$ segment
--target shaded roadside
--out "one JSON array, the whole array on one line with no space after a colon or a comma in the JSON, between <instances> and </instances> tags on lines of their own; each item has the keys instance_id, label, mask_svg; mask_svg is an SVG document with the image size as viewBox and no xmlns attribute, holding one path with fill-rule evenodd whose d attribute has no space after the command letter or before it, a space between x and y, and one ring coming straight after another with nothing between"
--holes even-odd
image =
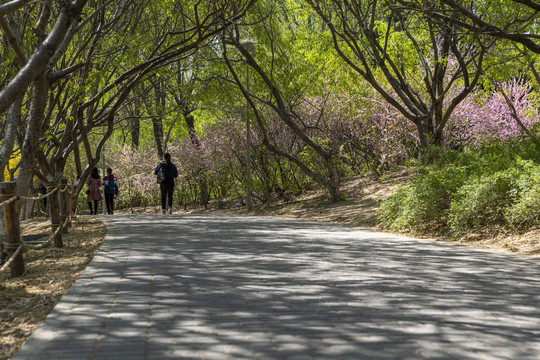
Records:
<instances>
[{"instance_id":1,"label":"shaded roadside","mask_svg":"<svg viewBox=\"0 0 540 360\"><path fill-rule=\"evenodd\" d=\"M100 247L105 237L105 227L99 218L80 216L73 220L73 225L69 233L64 235L65 247L60 250L52 247L31 251L25 254L25 261L26 271L23 276L11 279L5 276L0 279L0 359L7 359L21 347L32 333L45 318L82 273ZM42 218L35 218L29 220L25 220L22 225L23 237L30 241L36 241L51 233L50 219Z\"/></svg>"}]
</instances>

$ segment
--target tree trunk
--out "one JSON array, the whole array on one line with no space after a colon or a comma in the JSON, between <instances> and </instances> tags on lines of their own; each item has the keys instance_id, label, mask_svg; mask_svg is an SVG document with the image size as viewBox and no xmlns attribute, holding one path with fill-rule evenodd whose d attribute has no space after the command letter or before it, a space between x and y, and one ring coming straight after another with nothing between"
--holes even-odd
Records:
<instances>
[{"instance_id":1,"label":"tree trunk","mask_svg":"<svg viewBox=\"0 0 540 360\"><path fill-rule=\"evenodd\" d=\"M4 88L0 93L0 114L3 114L18 98L22 97L31 83L37 78L41 76L47 68L51 59L64 40L69 29L74 23L78 21L78 17L87 0L77 0L73 2L66 2L57 17L56 22L52 27L50 32L35 52L24 66L10 82Z\"/></svg>"},{"instance_id":2,"label":"tree trunk","mask_svg":"<svg viewBox=\"0 0 540 360\"><path fill-rule=\"evenodd\" d=\"M42 134L42 127L47 97L47 84L44 72L36 78L34 82L34 86L31 101L30 115L22 147L20 167L17 178L17 190L20 195L28 195L32 182L35 169L35 152L39 145L39 141ZM24 214L25 201L21 201L21 215Z\"/></svg>"},{"instance_id":3,"label":"tree trunk","mask_svg":"<svg viewBox=\"0 0 540 360\"><path fill-rule=\"evenodd\" d=\"M139 145L140 135L140 110L141 104L137 96L134 100L134 108L131 115L132 118L128 121L131 136L132 144L133 148L138 149Z\"/></svg>"},{"instance_id":4,"label":"tree trunk","mask_svg":"<svg viewBox=\"0 0 540 360\"><path fill-rule=\"evenodd\" d=\"M186 108L184 108L184 119L185 119L191 141L196 150L201 150L201 143L195 131L195 121L189 110ZM201 204L206 208L209 202L210 195L209 194L209 189L207 180L204 174L204 169L198 169L198 172L201 174L199 180L199 185Z\"/></svg>"},{"instance_id":5,"label":"tree trunk","mask_svg":"<svg viewBox=\"0 0 540 360\"><path fill-rule=\"evenodd\" d=\"M20 235L20 230L18 208L17 200L5 206L3 213L3 215L5 230L5 235L6 239L5 244L8 253L8 257L12 257L18 248L22 243ZM25 270L22 253L20 250L11 264L11 276L15 277L23 274ZM17 193L16 187L16 183L0 183L0 202L8 199Z\"/></svg>"},{"instance_id":6,"label":"tree trunk","mask_svg":"<svg viewBox=\"0 0 540 360\"><path fill-rule=\"evenodd\" d=\"M60 228L61 224L60 213L59 192L57 192L48 197L48 206L50 211L51 217L51 228L54 235L53 242L54 240L54 246L58 248L62 248L63 246L62 231L55 231ZM47 184L47 192L51 192L58 186L58 182L54 181Z\"/></svg>"},{"instance_id":7,"label":"tree trunk","mask_svg":"<svg viewBox=\"0 0 540 360\"><path fill-rule=\"evenodd\" d=\"M140 131L140 121L138 117L139 116L134 116L133 118L129 120L130 134L131 132L132 147L136 149L140 148L139 147Z\"/></svg>"},{"instance_id":8,"label":"tree trunk","mask_svg":"<svg viewBox=\"0 0 540 360\"><path fill-rule=\"evenodd\" d=\"M331 157L326 158L326 162L328 171L330 172L330 176L329 176L327 188L332 202L336 202L343 199L340 190L340 178L338 170L334 160L332 156Z\"/></svg>"},{"instance_id":9,"label":"tree trunk","mask_svg":"<svg viewBox=\"0 0 540 360\"><path fill-rule=\"evenodd\" d=\"M152 117L152 121L154 133L155 140L159 158L162 159L164 151L166 151L167 145L163 143L163 123L161 114L163 110L165 103L165 96L161 88L161 83L157 80L153 82L154 90L154 102L155 100L154 108L157 109L157 113Z\"/></svg>"},{"instance_id":10,"label":"tree trunk","mask_svg":"<svg viewBox=\"0 0 540 360\"><path fill-rule=\"evenodd\" d=\"M163 131L162 118L152 117L152 121L156 146L159 158L162 159L163 157L164 150L163 141Z\"/></svg>"},{"instance_id":11,"label":"tree trunk","mask_svg":"<svg viewBox=\"0 0 540 360\"><path fill-rule=\"evenodd\" d=\"M11 106L8 112L6 123L6 128L3 139L2 144L0 148L0 182L4 181L4 170L9 162L12 153L16 138L16 134L17 128L20 122L21 111L22 102L22 98L18 98Z\"/></svg>"}]
</instances>

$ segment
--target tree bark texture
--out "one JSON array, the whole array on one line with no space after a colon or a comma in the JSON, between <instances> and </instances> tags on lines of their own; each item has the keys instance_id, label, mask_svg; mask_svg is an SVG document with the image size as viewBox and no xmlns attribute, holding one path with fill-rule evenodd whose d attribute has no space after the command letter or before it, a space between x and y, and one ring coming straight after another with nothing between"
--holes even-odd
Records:
<instances>
[{"instance_id":1,"label":"tree bark texture","mask_svg":"<svg viewBox=\"0 0 540 360\"><path fill-rule=\"evenodd\" d=\"M30 57L27 62L15 76L0 93L0 114L3 114L13 103L18 98L23 96L34 79L44 72L49 64L49 62L62 42L70 27L77 21L83 7L87 1L85 0L77 0L73 3L66 2L61 11L53 27L48 35L35 52Z\"/></svg>"},{"instance_id":2,"label":"tree bark texture","mask_svg":"<svg viewBox=\"0 0 540 360\"><path fill-rule=\"evenodd\" d=\"M3 210L4 216L5 243L9 257L10 259L22 243L20 233L19 212L18 201L14 201L5 206ZM18 193L16 183L12 182L0 183L0 202L7 200ZM10 265L11 276L16 277L21 275L25 272L25 267L21 250Z\"/></svg>"}]
</instances>

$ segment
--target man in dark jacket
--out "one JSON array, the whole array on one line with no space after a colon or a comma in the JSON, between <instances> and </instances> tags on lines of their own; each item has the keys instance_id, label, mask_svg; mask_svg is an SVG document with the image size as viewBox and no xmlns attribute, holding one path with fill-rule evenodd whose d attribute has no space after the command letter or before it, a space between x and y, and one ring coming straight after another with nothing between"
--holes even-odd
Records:
<instances>
[{"instance_id":1,"label":"man in dark jacket","mask_svg":"<svg viewBox=\"0 0 540 360\"><path fill-rule=\"evenodd\" d=\"M163 176L164 178L160 185L161 194L162 212L164 215L166 212L168 202L168 213L172 214L173 195L176 179L178 176L178 172L177 168L171 161L171 157L170 153L164 153L164 159L165 161L159 164L156 168L154 172L157 176L161 169L163 169Z\"/></svg>"},{"instance_id":2,"label":"man in dark jacket","mask_svg":"<svg viewBox=\"0 0 540 360\"><path fill-rule=\"evenodd\" d=\"M106 205L108 214L111 215L114 213L114 196L118 194L118 184L117 179L112 173L112 169L107 167L107 174L103 180L104 190Z\"/></svg>"}]
</instances>

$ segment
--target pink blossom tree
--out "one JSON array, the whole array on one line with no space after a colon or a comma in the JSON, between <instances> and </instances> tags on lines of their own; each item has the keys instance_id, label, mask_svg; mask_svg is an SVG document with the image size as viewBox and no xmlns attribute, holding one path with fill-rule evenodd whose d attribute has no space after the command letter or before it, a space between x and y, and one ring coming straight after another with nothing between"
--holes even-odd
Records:
<instances>
[{"instance_id":1,"label":"pink blossom tree","mask_svg":"<svg viewBox=\"0 0 540 360\"><path fill-rule=\"evenodd\" d=\"M540 120L540 115L534 100L534 94L530 86L521 79L517 78L507 82L499 83L494 91L486 93L478 92L469 97L458 106L452 117L448 131L448 142L453 142L465 147L477 148L489 142L496 141L503 141L527 136L527 132L537 126Z\"/></svg>"}]
</instances>

